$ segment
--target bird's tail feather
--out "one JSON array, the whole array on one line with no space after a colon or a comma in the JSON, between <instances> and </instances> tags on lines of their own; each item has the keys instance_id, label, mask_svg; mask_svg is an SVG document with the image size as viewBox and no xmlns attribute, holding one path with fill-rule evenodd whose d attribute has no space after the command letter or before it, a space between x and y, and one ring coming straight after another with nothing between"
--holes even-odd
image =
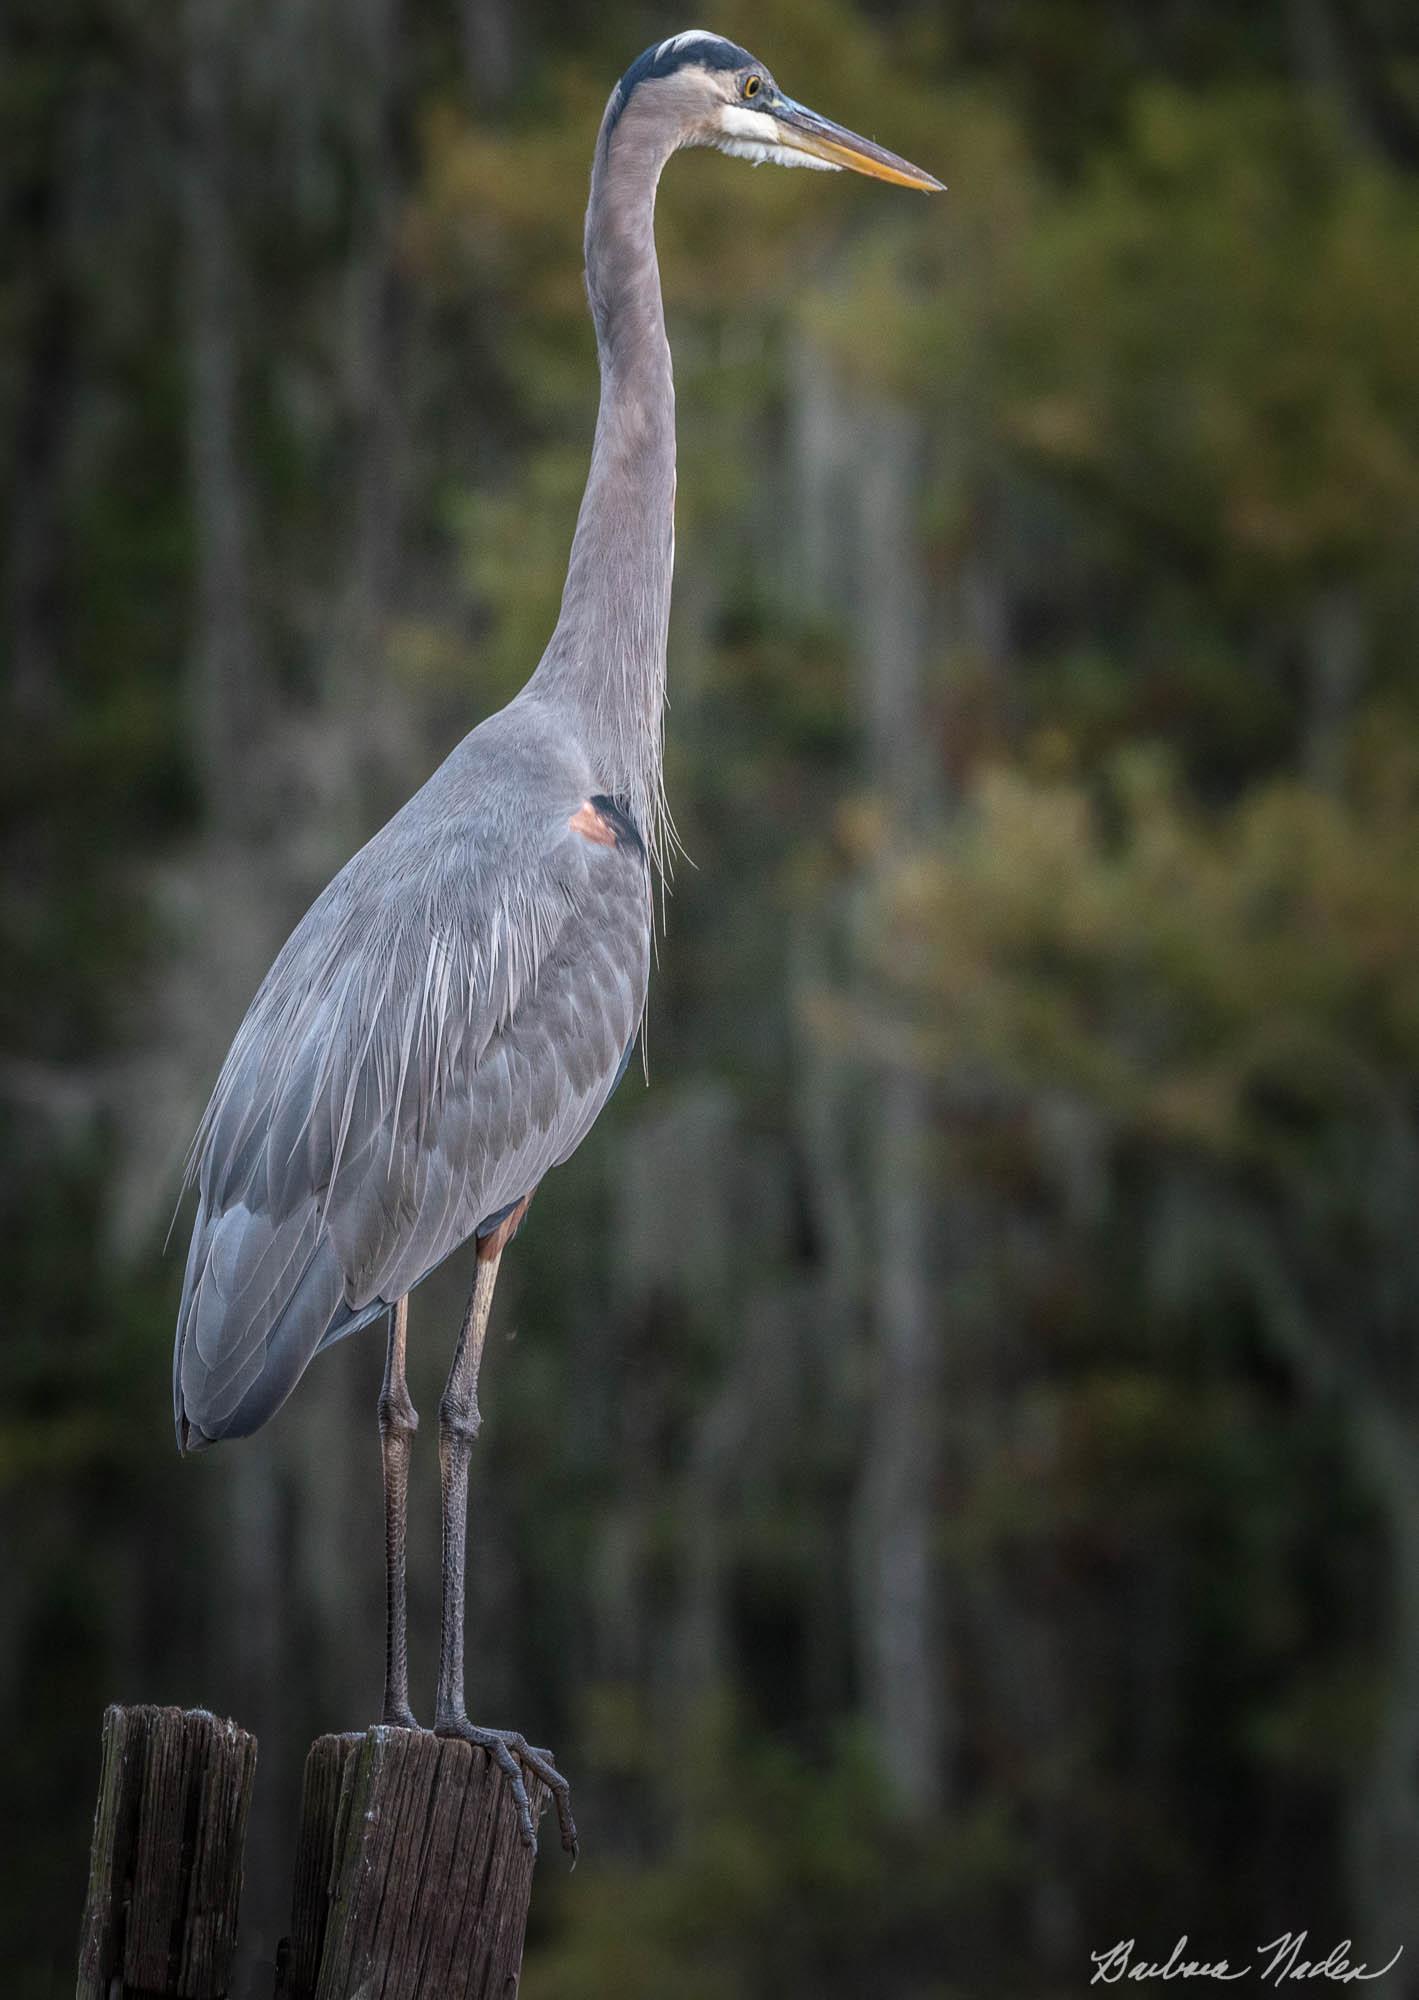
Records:
<instances>
[{"instance_id":1,"label":"bird's tail feather","mask_svg":"<svg viewBox=\"0 0 1419 2000\"><path fill-rule=\"evenodd\" d=\"M251 1435L282 1406L319 1347L374 1318L385 1309L381 1301L357 1313L345 1305L343 1276L329 1241L321 1237L249 1362L238 1371L209 1366L192 1331L205 1273L188 1299L175 1360L175 1409L179 1447L185 1451L200 1450L217 1441Z\"/></svg>"}]
</instances>

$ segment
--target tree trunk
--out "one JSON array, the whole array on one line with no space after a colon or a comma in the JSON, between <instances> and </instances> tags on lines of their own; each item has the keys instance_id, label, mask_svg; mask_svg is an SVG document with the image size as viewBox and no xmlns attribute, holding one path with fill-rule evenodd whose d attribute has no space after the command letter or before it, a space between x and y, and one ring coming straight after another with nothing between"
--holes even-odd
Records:
<instances>
[{"instance_id":1,"label":"tree trunk","mask_svg":"<svg viewBox=\"0 0 1419 2000\"><path fill-rule=\"evenodd\" d=\"M927 1081L915 1068L889 1061L874 1078L869 1148L872 1230L869 1314L875 1354L874 1395L856 1522L858 1637L867 1712L875 1729L891 1783L902 1802L915 1813L930 1814L943 1805L948 1734L937 1568L933 1553L939 1454L938 1401L942 1360L932 1279L931 1116ZM918 831L932 785L923 724L922 666L926 642L926 591L917 550L916 508L920 477L918 432L904 412L879 408L860 434L858 609L866 680L864 700L869 772L886 823L883 853L891 866ZM868 882L868 917L878 883Z\"/></svg>"},{"instance_id":2,"label":"tree trunk","mask_svg":"<svg viewBox=\"0 0 1419 2000\"><path fill-rule=\"evenodd\" d=\"M1364 1952L1372 1964L1382 1964L1396 1945L1419 1937L1419 1435L1399 1410L1376 1399L1355 1414L1365 1465L1383 1497L1390 1539L1392 1604L1388 1681L1369 1770L1355 1790L1349 1817L1347 1858L1351 1897ZM1384 1983L1398 1996L1419 1994L1419 1968L1401 1963Z\"/></svg>"},{"instance_id":3,"label":"tree trunk","mask_svg":"<svg viewBox=\"0 0 1419 2000\"><path fill-rule=\"evenodd\" d=\"M239 356L239 295L233 225L229 204L228 135L235 53L229 28L233 18L223 0L188 0L186 12L185 95L187 154L184 176L186 280L191 370L188 425L197 564L192 686L194 739L210 824L228 834L247 809L254 774L249 754L257 721L250 600L247 501L238 450Z\"/></svg>"}]
</instances>

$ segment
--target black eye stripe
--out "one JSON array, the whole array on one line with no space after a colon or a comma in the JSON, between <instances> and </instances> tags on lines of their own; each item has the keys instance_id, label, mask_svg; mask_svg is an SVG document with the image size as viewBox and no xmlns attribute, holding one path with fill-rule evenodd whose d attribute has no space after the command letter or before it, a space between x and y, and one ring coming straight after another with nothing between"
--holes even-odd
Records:
<instances>
[{"instance_id":1,"label":"black eye stripe","mask_svg":"<svg viewBox=\"0 0 1419 2000\"><path fill-rule=\"evenodd\" d=\"M628 69L621 81L622 92L627 96L645 78L669 75L679 68L692 64L712 69L731 69L752 65L754 59L746 50L720 37L696 37L676 48L663 44L653 45Z\"/></svg>"},{"instance_id":2,"label":"black eye stripe","mask_svg":"<svg viewBox=\"0 0 1419 2000\"><path fill-rule=\"evenodd\" d=\"M732 70L753 66L754 59L750 52L721 38L707 35L694 37L676 49L663 42L649 47L625 73L620 81L606 131L608 140L636 87L647 78L665 76L686 65L695 64L714 70Z\"/></svg>"}]
</instances>

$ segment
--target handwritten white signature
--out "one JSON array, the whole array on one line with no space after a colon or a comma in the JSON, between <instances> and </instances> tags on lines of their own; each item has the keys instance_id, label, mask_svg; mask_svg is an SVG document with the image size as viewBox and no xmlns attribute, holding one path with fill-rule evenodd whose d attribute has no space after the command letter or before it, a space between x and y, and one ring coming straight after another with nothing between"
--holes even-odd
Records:
<instances>
[{"instance_id":1,"label":"handwritten white signature","mask_svg":"<svg viewBox=\"0 0 1419 2000\"><path fill-rule=\"evenodd\" d=\"M1326 1979L1341 1983L1368 1982L1382 1977L1396 1965L1405 1947L1399 1946L1386 1964L1371 1971L1366 1961L1351 1961L1352 1941L1346 1938L1321 1958L1308 1955L1308 1931L1288 1932L1258 1949L1260 1981L1279 1987L1288 1981ZM1232 1967L1226 1958L1211 1960L1189 1954L1189 1937L1180 1937L1166 1960L1152 1961L1136 1955L1136 1939L1128 1938L1090 1956L1095 1968L1090 1985L1151 1980L1208 1979L1228 1982L1251 1977L1258 1969L1256 1963Z\"/></svg>"}]
</instances>

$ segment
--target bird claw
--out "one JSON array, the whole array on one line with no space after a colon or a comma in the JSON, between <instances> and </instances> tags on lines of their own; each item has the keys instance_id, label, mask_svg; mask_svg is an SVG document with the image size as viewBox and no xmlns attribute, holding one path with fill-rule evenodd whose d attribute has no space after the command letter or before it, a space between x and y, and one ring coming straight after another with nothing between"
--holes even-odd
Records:
<instances>
[{"instance_id":1,"label":"bird claw","mask_svg":"<svg viewBox=\"0 0 1419 2000\"><path fill-rule=\"evenodd\" d=\"M466 1717L458 1716L435 1723L435 1734L456 1738L488 1750L509 1783L517 1813L519 1829L524 1844L536 1850L537 1840L523 1768L533 1773L551 1791L557 1815L562 1845L574 1867L580 1850L571 1809L569 1783L556 1768L550 1753L532 1746L518 1732L474 1725Z\"/></svg>"}]
</instances>

